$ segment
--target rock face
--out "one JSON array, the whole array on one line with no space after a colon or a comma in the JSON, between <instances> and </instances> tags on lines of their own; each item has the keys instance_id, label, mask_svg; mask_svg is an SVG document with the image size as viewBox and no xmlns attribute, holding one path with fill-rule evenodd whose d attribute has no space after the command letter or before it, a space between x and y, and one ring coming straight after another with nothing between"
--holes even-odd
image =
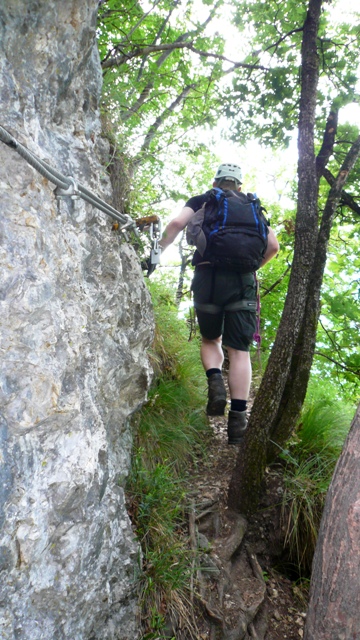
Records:
<instances>
[{"instance_id":1,"label":"rock face","mask_svg":"<svg viewBox=\"0 0 360 640\"><path fill-rule=\"evenodd\" d=\"M63 199L59 211L53 186L14 151L0 142L0 321L1 325L0 414L0 636L2 640L133 640L137 638L135 582L138 552L124 502L124 482L129 470L131 439L129 418L145 399L150 377L146 349L151 339L153 322L150 302L135 251L112 230L109 218L82 200ZM102 78L95 40L96 0L9 0L0 7L0 124L31 151L64 174L70 175L111 203L109 182L101 162L107 147L100 137L98 106Z\"/></svg>"}]
</instances>

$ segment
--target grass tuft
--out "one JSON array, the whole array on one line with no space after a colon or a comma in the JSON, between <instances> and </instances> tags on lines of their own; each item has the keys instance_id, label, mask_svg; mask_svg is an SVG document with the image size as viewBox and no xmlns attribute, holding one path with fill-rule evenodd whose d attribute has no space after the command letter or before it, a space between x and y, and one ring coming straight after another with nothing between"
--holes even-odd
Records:
<instances>
[{"instance_id":1,"label":"grass tuft","mask_svg":"<svg viewBox=\"0 0 360 640\"><path fill-rule=\"evenodd\" d=\"M334 470L335 466L351 424L352 409L334 400L320 398L314 401L305 408L295 437L288 450L281 455L286 462L284 479L285 485L282 508L282 517L286 528L285 545L290 562L300 577L309 577L326 495Z\"/></svg>"},{"instance_id":2,"label":"grass tuft","mask_svg":"<svg viewBox=\"0 0 360 640\"><path fill-rule=\"evenodd\" d=\"M196 638L197 634L193 611L192 576L194 570L193 551L190 547L186 521L186 503L189 463L196 463L197 457L206 455L206 444L210 431L204 409L206 382L199 355L199 346L196 340L189 343L186 323L178 318L177 308L172 299L172 293L157 283L151 283L149 287L152 295L156 325L155 337L150 356L154 371L154 379L147 403L138 416L132 467L127 490L129 509L142 550L142 569L139 582L141 613L142 640L158 640L172 638L172 627L180 626L188 631L188 638Z\"/></svg>"}]
</instances>

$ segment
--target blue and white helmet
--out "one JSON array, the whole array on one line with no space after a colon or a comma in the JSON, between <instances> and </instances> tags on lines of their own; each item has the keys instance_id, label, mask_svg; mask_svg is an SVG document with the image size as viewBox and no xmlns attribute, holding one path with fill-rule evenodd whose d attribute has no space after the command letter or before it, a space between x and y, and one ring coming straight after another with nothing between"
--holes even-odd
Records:
<instances>
[{"instance_id":1,"label":"blue and white helmet","mask_svg":"<svg viewBox=\"0 0 360 640\"><path fill-rule=\"evenodd\" d=\"M241 169L238 165L232 164L221 164L218 168L214 180L216 181L231 180L237 183L242 184L242 173Z\"/></svg>"}]
</instances>

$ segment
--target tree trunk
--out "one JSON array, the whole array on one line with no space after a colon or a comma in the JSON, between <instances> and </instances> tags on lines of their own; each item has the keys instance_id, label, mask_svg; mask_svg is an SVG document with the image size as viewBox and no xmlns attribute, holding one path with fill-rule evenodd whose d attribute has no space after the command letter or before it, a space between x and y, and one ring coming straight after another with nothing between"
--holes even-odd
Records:
<instances>
[{"instance_id":1,"label":"tree trunk","mask_svg":"<svg viewBox=\"0 0 360 640\"><path fill-rule=\"evenodd\" d=\"M318 231L318 213L317 209L318 185L314 147L314 132L316 97L318 78L317 36L322 0L310 0L308 11L303 30L301 92L299 119L298 205L295 233L295 245L292 271L283 313L277 335L260 388L254 403L244 444L240 451L229 489L229 507L246 514L252 512L257 505L266 464L266 452L268 439L276 421L291 368L291 364L301 330L306 306L308 287L315 254Z\"/></svg>"},{"instance_id":2,"label":"tree trunk","mask_svg":"<svg viewBox=\"0 0 360 640\"><path fill-rule=\"evenodd\" d=\"M324 210L318 237L313 267L309 283L305 313L301 330L293 356L290 371L279 408L277 418L272 427L268 448L267 463L273 461L280 448L284 447L299 417L307 389L316 343L317 324L320 312L320 300L323 277L327 256L327 250L332 224L337 206L340 200L343 188L349 173L355 165L360 153L360 136L351 147L330 190Z\"/></svg>"},{"instance_id":3,"label":"tree trunk","mask_svg":"<svg viewBox=\"0 0 360 640\"><path fill-rule=\"evenodd\" d=\"M360 433L360 404L336 468L327 496L314 558L310 594L310 600L305 630L304 640L356 640L360 637Z\"/></svg>"},{"instance_id":4,"label":"tree trunk","mask_svg":"<svg viewBox=\"0 0 360 640\"><path fill-rule=\"evenodd\" d=\"M129 203L131 195L131 185L134 174L134 170L131 164L117 148L116 145L111 144L110 148L111 152L111 160L108 167L113 193L112 205L122 213L129 214Z\"/></svg>"}]
</instances>

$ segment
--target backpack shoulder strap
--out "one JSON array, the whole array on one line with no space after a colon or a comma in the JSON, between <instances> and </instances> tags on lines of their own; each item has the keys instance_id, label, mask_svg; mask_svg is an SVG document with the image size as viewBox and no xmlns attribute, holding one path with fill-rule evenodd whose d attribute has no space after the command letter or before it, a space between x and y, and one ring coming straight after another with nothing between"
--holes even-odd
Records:
<instances>
[{"instance_id":1,"label":"backpack shoulder strap","mask_svg":"<svg viewBox=\"0 0 360 640\"><path fill-rule=\"evenodd\" d=\"M249 201L254 203L260 215L262 215L268 227L270 222L266 219L265 214L267 214L267 212L266 208L262 205L260 200L256 194L257 193L248 193L247 196L249 199Z\"/></svg>"},{"instance_id":2,"label":"backpack shoulder strap","mask_svg":"<svg viewBox=\"0 0 360 640\"><path fill-rule=\"evenodd\" d=\"M222 189L215 187L212 190L211 188L210 194L209 201L214 200L215 200L219 203L226 195L226 191L225 193Z\"/></svg>"},{"instance_id":3,"label":"backpack shoulder strap","mask_svg":"<svg viewBox=\"0 0 360 640\"><path fill-rule=\"evenodd\" d=\"M214 188L209 192L209 196L207 200L204 205L205 209L205 213L206 217L215 215L221 211L222 204L225 196L226 195L224 191L218 188Z\"/></svg>"}]
</instances>

